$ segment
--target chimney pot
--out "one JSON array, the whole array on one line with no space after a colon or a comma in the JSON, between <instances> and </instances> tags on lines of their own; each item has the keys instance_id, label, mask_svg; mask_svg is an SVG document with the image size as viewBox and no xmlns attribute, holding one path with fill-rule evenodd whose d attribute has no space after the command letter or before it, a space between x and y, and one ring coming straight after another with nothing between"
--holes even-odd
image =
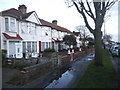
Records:
<instances>
[{"instance_id":1,"label":"chimney pot","mask_svg":"<svg viewBox=\"0 0 120 90\"><path fill-rule=\"evenodd\" d=\"M27 7L23 4L24 5L19 5L18 10L22 12L24 15L27 11Z\"/></svg>"},{"instance_id":2,"label":"chimney pot","mask_svg":"<svg viewBox=\"0 0 120 90\"><path fill-rule=\"evenodd\" d=\"M52 23L56 25L57 25L57 20L53 20Z\"/></svg>"}]
</instances>

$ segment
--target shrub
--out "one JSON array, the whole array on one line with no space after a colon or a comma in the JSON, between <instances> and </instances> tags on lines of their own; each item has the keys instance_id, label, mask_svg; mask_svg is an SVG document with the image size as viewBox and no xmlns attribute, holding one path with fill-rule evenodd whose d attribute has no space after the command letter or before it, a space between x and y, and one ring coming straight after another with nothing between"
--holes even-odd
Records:
<instances>
[{"instance_id":1,"label":"shrub","mask_svg":"<svg viewBox=\"0 0 120 90\"><path fill-rule=\"evenodd\" d=\"M2 50L2 60L3 62L6 58L7 54L7 50L2 49L1 52Z\"/></svg>"},{"instance_id":2,"label":"shrub","mask_svg":"<svg viewBox=\"0 0 120 90\"><path fill-rule=\"evenodd\" d=\"M48 48L43 51L45 52L55 52L55 49L51 48L53 49L50 48Z\"/></svg>"},{"instance_id":3,"label":"shrub","mask_svg":"<svg viewBox=\"0 0 120 90\"><path fill-rule=\"evenodd\" d=\"M20 69L31 65L28 63L21 62L16 64L15 63L14 68L16 68Z\"/></svg>"}]
</instances>

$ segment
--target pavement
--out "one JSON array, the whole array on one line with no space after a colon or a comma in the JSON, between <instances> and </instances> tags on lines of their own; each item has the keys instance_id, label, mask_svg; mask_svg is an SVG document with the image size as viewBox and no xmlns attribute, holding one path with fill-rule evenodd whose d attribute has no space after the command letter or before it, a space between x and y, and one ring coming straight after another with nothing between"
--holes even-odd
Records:
<instances>
[{"instance_id":1,"label":"pavement","mask_svg":"<svg viewBox=\"0 0 120 90\"><path fill-rule=\"evenodd\" d=\"M117 74L118 86L120 89L120 57L116 56L117 57L112 57L112 56L110 53L111 56L111 57L110 57L113 64L113 68L114 67Z\"/></svg>"},{"instance_id":2,"label":"pavement","mask_svg":"<svg viewBox=\"0 0 120 90\"><path fill-rule=\"evenodd\" d=\"M71 68L64 73L63 73L59 79L55 80L53 80L50 84L45 87L45 89L52 88L75 88L80 79L84 74L87 69L87 68L90 63L92 59L93 61L94 55L91 53L89 54L88 55L83 57L83 58L78 60L71 63Z\"/></svg>"},{"instance_id":3,"label":"pavement","mask_svg":"<svg viewBox=\"0 0 120 90\"><path fill-rule=\"evenodd\" d=\"M17 88L18 86L13 85L5 83L8 82L10 80L15 73L19 72L19 71L15 69L3 68L2 69L2 88Z\"/></svg>"},{"instance_id":4,"label":"pavement","mask_svg":"<svg viewBox=\"0 0 120 90\"><path fill-rule=\"evenodd\" d=\"M89 54L85 56L81 59L79 59L75 61L74 60L71 64L71 68L61 75L61 77L58 77L60 78L56 80L54 79L56 75L56 73L54 72L47 73L47 76L46 74L44 78L44 76L33 81L24 85L25 86L16 86L8 84L6 84L7 80L8 82L12 76L15 72L19 72L16 70L5 68L2 69L3 73L2 71L3 78L2 76L3 82L2 80L3 86L2 84L3 88L45 88L43 89L50 88L73 88L75 87L77 83L84 74L87 69L87 68L89 64L93 58L92 54L93 52ZM53 80L52 82L50 81Z\"/></svg>"}]
</instances>

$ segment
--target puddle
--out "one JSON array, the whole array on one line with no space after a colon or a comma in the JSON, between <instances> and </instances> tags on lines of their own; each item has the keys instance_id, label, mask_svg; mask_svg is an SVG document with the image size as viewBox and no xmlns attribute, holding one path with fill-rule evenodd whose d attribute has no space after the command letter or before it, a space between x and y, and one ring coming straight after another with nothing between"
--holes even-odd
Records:
<instances>
[{"instance_id":1,"label":"puddle","mask_svg":"<svg viewBox=\"0 0 120 90\"><path fill-rule=\"evenodd\" d=\"M72 68L71 70L71 66L67 67L65 67L61 69L58 71L57 72L55 76L55 78L53 78L50 82L50 84L45 88L60 88L61 86L61 88L66 86L70 81L71 80L72 80L73 75L71 74Z\"/></svg>"},{"instance_id":2,"label":"puddle","mask_svg":"<svg viewBox=\"0 0 120 90\"><path fill-rule=\"evenodd\" d=\"M70 84L70 82L73 82L76 76L77 75L78 75L80 69L83 68L84 68L84 66L80 66L79 68L80 63L81 65L86 58L86 61L91 60L93 60L94 56L94 54L90 54L90 55L86 57L82 60L78 61L75 63L74 62L74 66L73 64L71 68L71 66L67 66L67 68L63 68L58 71L57 72L55 76L55 78L54 78L50 81L48 86L45 87L45 89L50 88L64 88Z\"/></svg>"},{"instance_id":3,"label":"puddle","mask_svg":"<svg viewBox=\"0 0 120 90\"><path fill-rule=\"evenodd\" d=\"M71 81L73 76L70 72L69 70L67 71L61 75L62 76L57 79L59 80L53 80L52 83L51 83L45 88L60 88L64 87Z\"/></svg>"}]
</instances>

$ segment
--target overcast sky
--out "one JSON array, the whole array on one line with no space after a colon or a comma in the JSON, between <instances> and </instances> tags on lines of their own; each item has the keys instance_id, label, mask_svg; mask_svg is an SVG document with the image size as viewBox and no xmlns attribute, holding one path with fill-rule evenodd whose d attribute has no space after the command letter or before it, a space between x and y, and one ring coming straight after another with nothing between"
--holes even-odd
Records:
<instances>
[{"instance_id":1,"label":"overcast sky","mask_svg":"<svg viewBox=\"0 0 120 90\"><path fill-rule=\"evenodd\" d=\"M66 28L72 31L76 29L74 28L79 25L84 25L84 22L82 18L74 6L70 8L67 7L65 3L65 0L0 0L0 11L1 11L11 8L15 8L17 9L19 5L24 4L27 6L27 12L34 11L38 14L39 18L43 19L47 21L52 22L52 20L56 20L58 21L58 25ZM111 16L107 18L106 19L105 29L107 34L110 34L112 36L113 40L118 41L118 4L116 3L112 9L111 11L110 9L110 14Z\"/></svg>"}]
</instances>

